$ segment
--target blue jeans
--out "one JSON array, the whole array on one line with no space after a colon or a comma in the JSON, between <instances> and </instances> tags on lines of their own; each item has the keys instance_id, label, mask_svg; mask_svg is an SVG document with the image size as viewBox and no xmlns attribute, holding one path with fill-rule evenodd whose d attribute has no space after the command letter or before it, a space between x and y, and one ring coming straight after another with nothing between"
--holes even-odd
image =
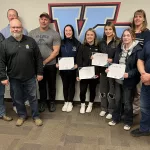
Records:
<instances>
[{"instance_id":1,"label":"blue jeans","mask_svg":"<svg viewBox=\"0 0 150 150\"><path fill-rule=\"evenodd\" d=\"M5 86L0 83L0 117L4 116L5 115L5 111L4 100Z\"/></svg>"},{"instance_id":2,"label":"blue jeans","mask_svg":"<svg viewBox=\"0 0 150 150\"><path fill-rule=\"evenodd\" d=\"M10 86L10 94L12 101L13 107L15 107L14 92L11 84ZM23 99L25 100L23 101L27 101L28 100L26 96L28 95L26 94L25 94Z\"/></svg>"},{"instance_id":3,"label":"blue jeans","mask_svg":"<svg viewBox=\"0 0 150 150\"><path fill-rule=\"evenodd\" d=\"M18 115L19 115L19 117L23 118L27 118L27 113L26 108L24 102L25 102L24 97L24 96L29 98L28 99L30 104L30 105L32 113L32 118L34 119L39 117L38 106L37 96L36 87L36 81L35 77L33 78L32 78L26 81L22 81L17 79L13 79L11 78L9 79L10 81L11 86L14 93L13 93L14 95L13 96L14 100Z\"/></svg>"},{"instance_id":4,"label":"blue jeans","mask_svg":"<svg viewBox=\"0 0 150 150\"><path fill-rule=\"evenodd\" d=\"M140 130L144 132L149 132L150 130L150 86L146 86L142 85L140 100L141 114L140 126Z\"/></svg>"},{"instance_id":5,"label":"blue jeans","mask_svg":"<svg viewBox=\"0 0 150 150\"><path fill-rule=\"evenodd\" d=\"M131 89L123 86L124 85L118 84L120 83L115 82L115 107L114 111L112 115L112 120L118 123L119 121L120 123L122 112L124 112L124 124L131 126L133 123L133 108L132 104L134 99L135 92L135 88L137 87ZM122 103L124 103L124 107L122 107Z\"/></svg>"}]
</instances>

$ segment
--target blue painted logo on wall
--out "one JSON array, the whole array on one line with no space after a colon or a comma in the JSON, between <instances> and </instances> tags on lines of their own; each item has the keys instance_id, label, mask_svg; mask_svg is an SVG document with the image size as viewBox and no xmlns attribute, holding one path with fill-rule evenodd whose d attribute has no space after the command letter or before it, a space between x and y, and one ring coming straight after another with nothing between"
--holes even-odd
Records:
<instances>
[{"instance_id":1,"label":"blue painted logo on wall","mask_svg":"<svg viewBox=\"0 0 150 150\"><path fill-rule=\"evenodd\" d=\"M60 34L62 38L63 36L63 30L65 26L65 25L69 24L73 25L74 28L76 32L76 37L78 37L80 41L83 41L85 33L88 28L94 28L98 36L98 38L101 38L103 36L104 26L105 25L107 21L111 21L115 24L118 37L119 36L120 37L122 33L125 28L129 27L130 23L128 22L121 22L123 23L117 22L117 19L121 3L119 2L112 2L108 3L109 2L105 3L59 3L61 4L55 3L57 4L52 3L48 4L49 8L49 13L53 23L55 23L56 29Z\"/></svg>"}]
</instances>

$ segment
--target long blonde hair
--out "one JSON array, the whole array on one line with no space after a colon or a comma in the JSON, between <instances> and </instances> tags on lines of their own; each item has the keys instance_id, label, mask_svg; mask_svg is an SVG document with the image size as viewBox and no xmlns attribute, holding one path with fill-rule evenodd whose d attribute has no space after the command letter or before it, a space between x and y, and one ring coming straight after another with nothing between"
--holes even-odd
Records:
<instances>
[{"instance_id":1,"label":"long blonde hair","mask_svg":"<svg viewBox=\"0 0 150 150\"><path fill-rule=\"evenodd\" d=\"M140 9L136 11L135 11L133 19L131 25L132 30L133 28L134 33L136 28L134 21L135 16L138 15L138 14L143 16L144 20L142 26L141 31L143 31L147 30L147 20L145 11L141 9Z\"/></svg>"},{"instance_id":2,"label":"long blonde hair","mask_svg":"<svg viewBox=\"0 0 150 150\"><path fill-rule=\"evenodd\" d=\"M94 41L94 45L97 46L98 44L97 35L94 29L93 28L89 28L85 33L83 45L86 45L87 44L86 37L87 32L90 31L94 33L95 37Z\"/></svg>"}]
</instances>

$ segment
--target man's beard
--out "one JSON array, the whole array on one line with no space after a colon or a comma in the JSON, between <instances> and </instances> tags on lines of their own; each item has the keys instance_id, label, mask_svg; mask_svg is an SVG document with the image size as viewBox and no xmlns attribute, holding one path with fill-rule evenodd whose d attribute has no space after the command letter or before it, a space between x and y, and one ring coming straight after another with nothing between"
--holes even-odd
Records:
<instances>
[{"instance_id":1,"label":"man's beard","mask_svg":"<svg viewBox=\"0 0 150 150\"><path fill-rule=\"evenodd\" d=\"M16 33L11 32L11 35L15 38L20 38L22 36L22 32Z\"/></svg>"}]
</instances>

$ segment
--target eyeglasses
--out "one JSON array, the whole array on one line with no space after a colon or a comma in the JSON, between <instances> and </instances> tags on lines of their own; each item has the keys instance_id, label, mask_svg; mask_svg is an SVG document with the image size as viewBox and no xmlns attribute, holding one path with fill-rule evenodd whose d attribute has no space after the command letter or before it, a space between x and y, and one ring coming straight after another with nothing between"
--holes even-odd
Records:
<instances>
[{"instance_id":1,"label":"eyeglasses","mask_svg":"<svg viewBox=\"0 0 150 150\"><path fill-rule=\"evenodd\" d=\"M15 27L11 27L9 28L16 29L21 29L23 27L16 26Z\"/></svg>"}]
</instances>

